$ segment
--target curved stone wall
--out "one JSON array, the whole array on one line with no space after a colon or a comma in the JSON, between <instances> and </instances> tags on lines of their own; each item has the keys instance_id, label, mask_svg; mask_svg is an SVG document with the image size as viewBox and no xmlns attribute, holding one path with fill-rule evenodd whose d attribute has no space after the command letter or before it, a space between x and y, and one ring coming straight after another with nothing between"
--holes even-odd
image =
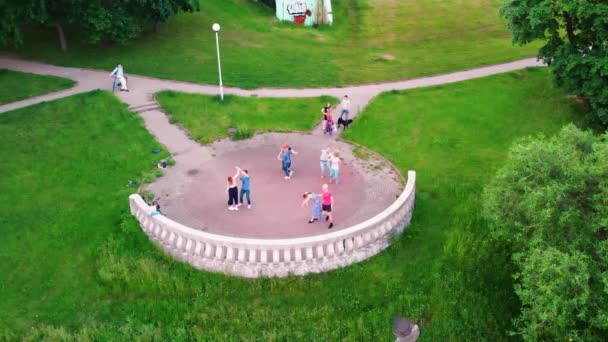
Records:
<instances>
[{"instance_id":1,"label":"curved stone wall","mask_svg":"<svg viewBox=\"0 0 608 342\"><path fill-rule=\"evenodd\" d=\"M288 239L257 239L233 237L209 233L190 228L161 215L150 216L151 209L138 194L129 196L131 212L137 219L143 231L166 251L176 258L187 262L196 268L252 278L266 276L276 276L281 277L293 274L298 275L328 271L342 267L370 258L388 246L390 237L401 232L410 223L415 201L415 171L409 171L406 186L395 202L382 212L368 220L350 227L329 233L307 237Z\"/></svg>"}]
</instances>

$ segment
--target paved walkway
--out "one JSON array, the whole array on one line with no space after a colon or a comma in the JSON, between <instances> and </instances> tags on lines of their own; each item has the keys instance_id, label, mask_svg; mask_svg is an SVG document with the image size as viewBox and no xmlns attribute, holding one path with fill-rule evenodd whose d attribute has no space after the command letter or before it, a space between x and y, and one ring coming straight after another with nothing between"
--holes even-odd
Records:
<instances>
[{"instance_id":1,"label":"paved walkway","mask_svg":"<svg viewBox=\"0 0 608 342\"><path fill-rule=\"evenodd\" d=\"M362 161L353 155L352 145L339 141L329 140L323 137L298 133L263 133L245 141L220 140L204 147L213 152L206 157L200 156L194 160L190 160L189 154L176 156L176 167L150 185L150 190L159 197L165 214L176 221L193 228L224 235L257 238L292 238L319 234L328 232L327 222L308 223L311 213L311 208L301 208L302 194L306 191L320 193L322 184L328 181L326 172L324 180L320 176L319 158L321 149L330 145L332 149L340 151L344 162L340 171L340 185L330 184L330 189L335 196L334 230L350 227L380 213L394 202L403 189L403 183L400 177L384 160L372 155ZM251 177L253 207L250 211L245 205L237 212L227 211L226 178L235 174L236 165L248 170ZM286 141L299 153L292 160L293 177L289 180L284 179L281 164L276 158L279 146ZM192 165L191 169L185 170L183 165Z\"/></svg>"},{"instance_id":2,"label":"paved walkway","mask_svg":"<svg viewBox=\"0 0 608 342\"><path fill-rule=\"evenodd\" d=\"M230 87L225 88L225 93L242 96L277 97L315 97L323 95L328 95L340 98L347 93L351 100L352 111L351 117L357 116L374 97L382 92L393 90L402 90L457 82L522 69L527 67L544 66L534 58L530 58L512 62L482 67L440 75L401 81L351 86L335 88L263 88L248 90ZM87 69L61 67L7 57L0 57L0 67L15 70L39 74L51 75L73 79L78 83L75 87L64 91L36 97L0 106L0 113L42 102L96 89L111 89L111 81L109 71L99 71ZM157 110L158 106L153 99L154 94L162 90L173 90L191 93L210 94L218 94L218 87L214 85L207 85L159 79L128 74L131 92L127 93L117 92L118 97L125 102L135 111L140 112ZM163 141L162 137L156 137L169 147L170 141ZM149 124L161 124L160 119ZM320 133L320 128L316 128L314 133Z\"/></svg>"},{"instance_id":3,"label":"paved walkway","mask_svg":"<svg viewBox=\"0 0 608 342\"><path fill-rule=\"evenodd\" d=\"M180 209L179 202L184 203L184 184L193 184L190 179L193 170L201 170L206 166L202 163L215 157L215 152L212 146L203 146L189 138L187 133L177 126L171 124L154 99L154 94L162 90L167 90L214 95L218 93L218 86L205 85L152 78L128 74L130 92L115 92L119 99L128 104L130 109L139 113L143 117L145 126L170 152L178 162L163 179L154 184L153 188L169 201L168 208L173 210L178 216L187 215L188 211L193 215L192 208L185 207ZM403 81L361 85L336 88L308 88L304 89L272 88L264 88L249 90L229 87L225 88L225 93L242 96L277 97L314 97L325 95L341 98L344 94L348 94L351 101L351 117L355 117L377 95L384 91L409 89L457 82L535 66L543 66L533 58L483 67L441 75ZM110 89L112 82L108 71L61 67L7 57L0 57L0 67L19 71L56 76L72 79L77 82L76 86L70 89L0 106L0 113L96 89ZM354 201L346 207L352 215L345 217L343 223L354 223L350 218L363 219L380 211L386 206L385 202L399 186L389 181L379 187L380 198L373 193L366 195L377 205L364 210L354 202L367 197L344 193ZM313 130L313 135L318 141L308 143L315 149L326 143L333 143L330 137L323 136L319 126ZM208 223L214 224L225 221L215 219L203 220L193 217L191 224L208 229ZM307 235L317 232L315 229L308 231L297 228L298 235ZM259 236L271 236L267 230L257 234L244 234ZM220 158L215 166L231 164ZM278 229L285 227L269 221L268 225ZM229 227L221 230L226 233L237 233ZM372 182L362 184L364 191L368 191L364 185L379 184ZM202 197L192 193L191 201ZM257 222L258 218L249 216L248 220ZM318 166L310 165L311 170L318 170ZM233 170L221 170L222 174ZM215 161L208 166L214 167ZM235 214L226 210L224 213ZM280 210L274 212L285 212Z\"/></svg>"}]
</instances>

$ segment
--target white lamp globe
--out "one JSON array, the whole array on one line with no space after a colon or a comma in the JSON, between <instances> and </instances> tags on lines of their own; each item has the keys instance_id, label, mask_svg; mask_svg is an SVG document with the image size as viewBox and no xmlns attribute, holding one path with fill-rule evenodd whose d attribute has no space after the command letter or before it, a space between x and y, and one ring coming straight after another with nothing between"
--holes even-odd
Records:
<instances>
[{"instance_id":1,"label":"white lamp globe","mask_svg":"<svg viewBox=\"0 0 608 342\"><path fill-rule=\"evenodd\" d=\"M220 30L220 25L218 23L214 23L212 26L213 31L215 32L219 32Z\"/></svg>"}]
</instances>

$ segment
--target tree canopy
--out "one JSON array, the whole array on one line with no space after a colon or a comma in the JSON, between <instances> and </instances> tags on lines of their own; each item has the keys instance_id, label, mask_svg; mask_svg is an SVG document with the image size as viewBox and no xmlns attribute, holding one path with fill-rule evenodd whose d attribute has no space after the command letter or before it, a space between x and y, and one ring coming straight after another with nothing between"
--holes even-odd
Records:
<instances>
[{"instance_id":1,"label":"tree canopy","mask_svg":"<svg viewBox=\"0 0 608 342\"><path fill-rule=\"evenodd\" d=\"M598 137L568 125L555 137L523 140L512 147L505 165L485 190L483 212L490 225L492 236L510 246L518 271L514 276L516 283L516 292L522 303L522 310L515 324L515 332L522 335L526 340L591 340L600 339L608 334L608 134Z\"/></svg>"},{"instance_id":2,"label":"tree canopy","mask_svg":"<svg viewBox=\"0 0 608 342\"><path fill-rule=\"evenodd\" d=\"M199 10L199 0L128 0L124 1L86 0L0 0L0 45L20 45L23 41L22 29L25 25L40 24L54 26L57 30L59 41L62 49L67 49L64 27L70 27L89 43L112 42L123 44L138 36L145 26L152 24L158 30L158 24L163 22L180 11L191 12Z\"/></svg>"},{"instance_id":3,"label":"tree canopy","mask_svg":"<svg viewBox=\"0 0 608 342\"><path fill-rule=\"evenodd\" d=\"M608 126L608 2L604 0L506 0L500 14L508 20L514 43L523 45L538 40L546 42L539 51L539 58L552 67L556 82L567 90L589 101L595 121L605 127Z\"/></svg>"}]
</instances>

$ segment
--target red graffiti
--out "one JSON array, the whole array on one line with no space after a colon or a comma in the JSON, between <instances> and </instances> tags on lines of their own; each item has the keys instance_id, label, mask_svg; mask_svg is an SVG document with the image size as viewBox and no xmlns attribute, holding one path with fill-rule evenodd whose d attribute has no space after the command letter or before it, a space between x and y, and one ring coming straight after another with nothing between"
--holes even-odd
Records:
<instances>
[{"instance_id":1,"label":"red graffiti","mask_svg":"<svg viewBox=\"0 0 608 342\"><path fill-rule=\"evenodd\" d=\"M287 6L287 10L288 14L292 15L293 19L296 24L303 25L307 16L311 16L312 12L308 9L306 4L302 2L298 1L292 3Z\"/></svg>"}]
</instances>

